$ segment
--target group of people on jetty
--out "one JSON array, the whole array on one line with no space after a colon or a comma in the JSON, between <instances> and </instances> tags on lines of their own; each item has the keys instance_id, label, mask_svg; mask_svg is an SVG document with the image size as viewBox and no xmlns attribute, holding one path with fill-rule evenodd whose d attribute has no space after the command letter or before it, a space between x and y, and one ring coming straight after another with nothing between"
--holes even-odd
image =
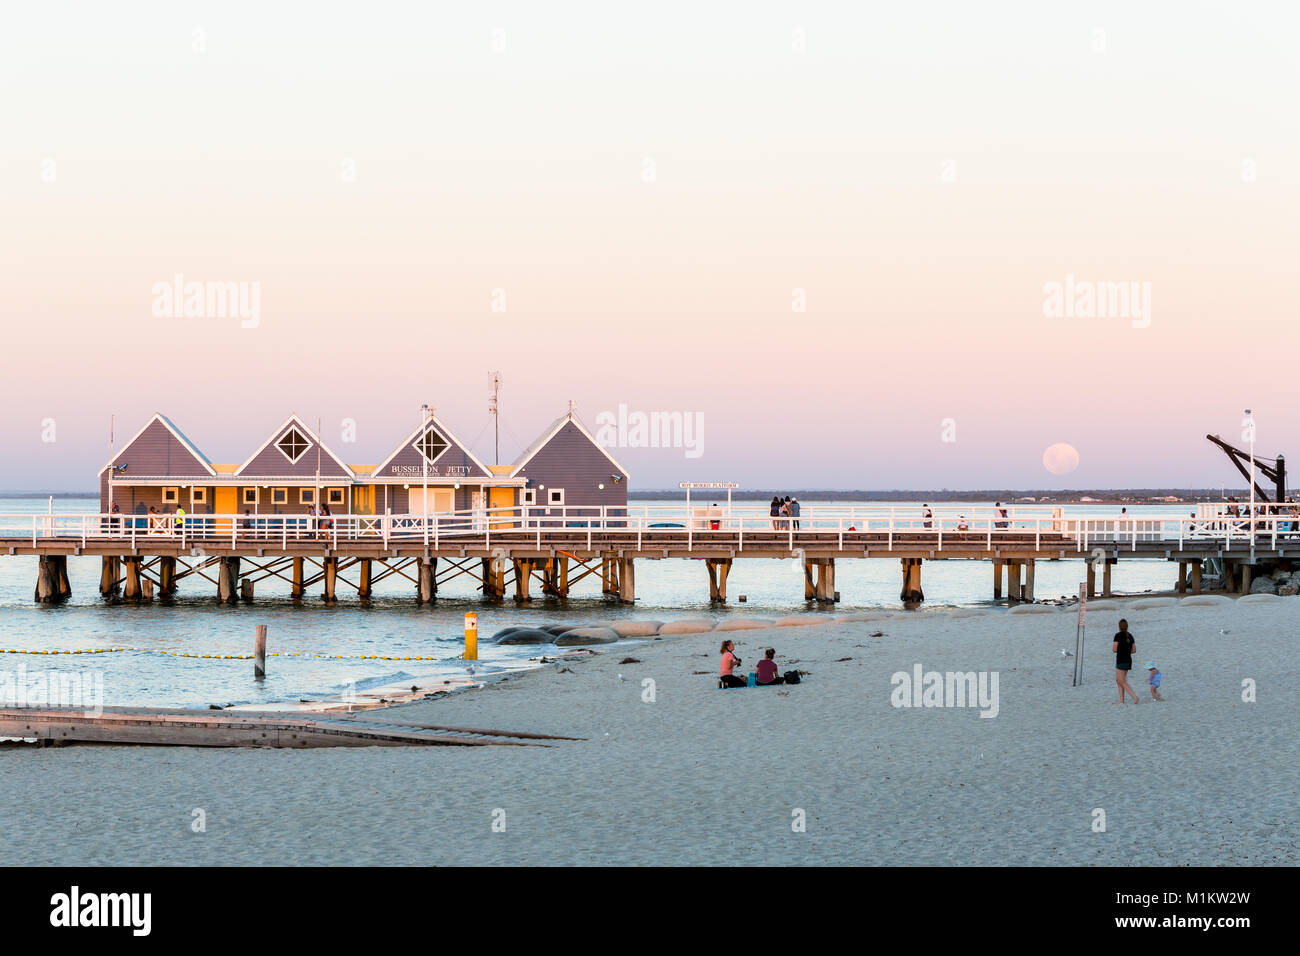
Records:
<instances>
[{"instance_id":1,"label":"group of people on jetty","mask_svg":"<svg viewBox=\"0 0 1300 956\"><path fill-rule=\"evenodd\" d=\"M783 498L774 495L770 504L770 516L772 520L772 526L774 530L798 530L800 526L800 520L801 507L797 498L787 495Z\"/></svg>"}]
</instances>

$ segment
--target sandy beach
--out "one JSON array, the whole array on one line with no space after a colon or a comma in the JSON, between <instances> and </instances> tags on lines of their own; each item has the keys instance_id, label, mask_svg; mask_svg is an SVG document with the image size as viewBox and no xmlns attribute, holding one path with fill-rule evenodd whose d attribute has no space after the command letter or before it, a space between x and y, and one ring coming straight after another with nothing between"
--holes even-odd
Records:
<instances>
[{"instance_id":1,"label":"sandy beach","mask_svg":"<svg viewBox=\"0 0 1300 956\"><path fill-rule=\"evenodd\" d=\"M1090 606L1084 687L1070 687L1076 616L1074 609L877 615L879 619L732 631L745 671L772 645L782 666L808 673L798 687L717 690L718 634L678 635L615 648L485 686L391 708L402 719L586 737L547 748L373 748L300 752L82 746L0 748L4 833L9 864L95 865L110 864L620 864L1295 865L1300 859L1297 665L1291 651L1300 603L1284 598L1150 607L1147 599ZM891 675L923 670L997 672L997 716L983 719L977 707L894 707ZM1138 641L1132 682L1144 703L1117 706L1110 638L1122 613ZM1163 670L1165 703L1150 703L1141 664L1151 658ZM1256 681L1256 702L1242 701L1245 680ZM1098 810L1105 811L1105 832L1093 832Z\"/></svg>"}]
</instances>

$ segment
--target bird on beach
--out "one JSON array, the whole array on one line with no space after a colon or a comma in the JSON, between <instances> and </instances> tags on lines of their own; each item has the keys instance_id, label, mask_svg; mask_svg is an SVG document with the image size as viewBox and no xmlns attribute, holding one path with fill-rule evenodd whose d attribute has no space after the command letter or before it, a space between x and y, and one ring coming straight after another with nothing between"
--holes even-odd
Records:
<instances>
[{"instance_id":1,"label":"bird on beach","mask_svg":"<svg viewBox=\"0 0 1300 956\"><path fill-rule=\"evenodd\" d=\"M1069 658L1074 656L1074 654L1063 648L1061 651L1063 658Z\"/></svg>"},{"instance_id":2,"label":"bird on beach","mask_svg":"<svg viewBox=\"0 0 1300 956\"><path fill-rule=\"evenodd\" d=\"M628 679L621 673L617 675L617 676L620 681L624 681L624 682Z\"/></svg>"}]
</instances>

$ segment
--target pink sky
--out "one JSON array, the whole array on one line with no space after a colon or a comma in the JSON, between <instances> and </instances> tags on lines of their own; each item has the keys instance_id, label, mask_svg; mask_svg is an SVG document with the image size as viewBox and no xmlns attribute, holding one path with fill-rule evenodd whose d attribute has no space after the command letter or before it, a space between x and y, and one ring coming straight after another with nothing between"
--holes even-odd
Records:
<instances>
[{"instance_id":1,"label":"pink sky","mask_svg":"<svg viewBox=\"0 0 1300 956\"><path fill-rule=\"evenodd\" d=\"M144 6L131 20L88 2L8 13L1 36L0 311L6 349L0 379L1 488L89 488L107 456L110 413L122 439L162 410L216 461L241 462L289 412L324 422L323 437L349 462L378 462L415 423L423 401L490 462L487 373L502 370L502 459L508 461L573 399L590 428L601 410L687 411L705 422L701 457L676 449L613 449L632 473L632 489L729 479L750 487L1098 487L1242 483L1204 434L1240 441L1242 408L1256 410L1260 455L1300 449L1295 400L1298 136L1294 115L1294 7L1221 4L1004 4L1002 17L943 3L919 9L665 4L631 17L595 4L496 4L488 11L313 6L311 16L249 4ZM198 281L260 283L261 316L255 329L228 317L156 318L151 289L179 273ZM1045 317L1043 285L1070 275L1085 281L1151 283L1151 320ZM1042 450L1059 441L1079 449L1079 470L1058 478L1043 469ZM356 445L338 440L344 418L357 421Z\"/></svg>"}]
</instances>

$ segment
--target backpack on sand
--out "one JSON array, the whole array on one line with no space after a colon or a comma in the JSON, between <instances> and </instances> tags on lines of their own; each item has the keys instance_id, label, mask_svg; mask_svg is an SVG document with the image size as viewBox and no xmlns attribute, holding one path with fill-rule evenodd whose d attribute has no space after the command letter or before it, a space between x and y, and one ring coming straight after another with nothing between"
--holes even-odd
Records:
<instances>
[{"instance_id":1,"label":"backpack on sand","mask_svg":"<svg viewBox=\"0 0 1300 956\"><path fill-rule=\"evenodd\" d=\"M787 671L783 676L783 682L786 684L796 684L800 683L800 676L798 670L793 670L791 671Z\"/></svg>"}]
</instances>

